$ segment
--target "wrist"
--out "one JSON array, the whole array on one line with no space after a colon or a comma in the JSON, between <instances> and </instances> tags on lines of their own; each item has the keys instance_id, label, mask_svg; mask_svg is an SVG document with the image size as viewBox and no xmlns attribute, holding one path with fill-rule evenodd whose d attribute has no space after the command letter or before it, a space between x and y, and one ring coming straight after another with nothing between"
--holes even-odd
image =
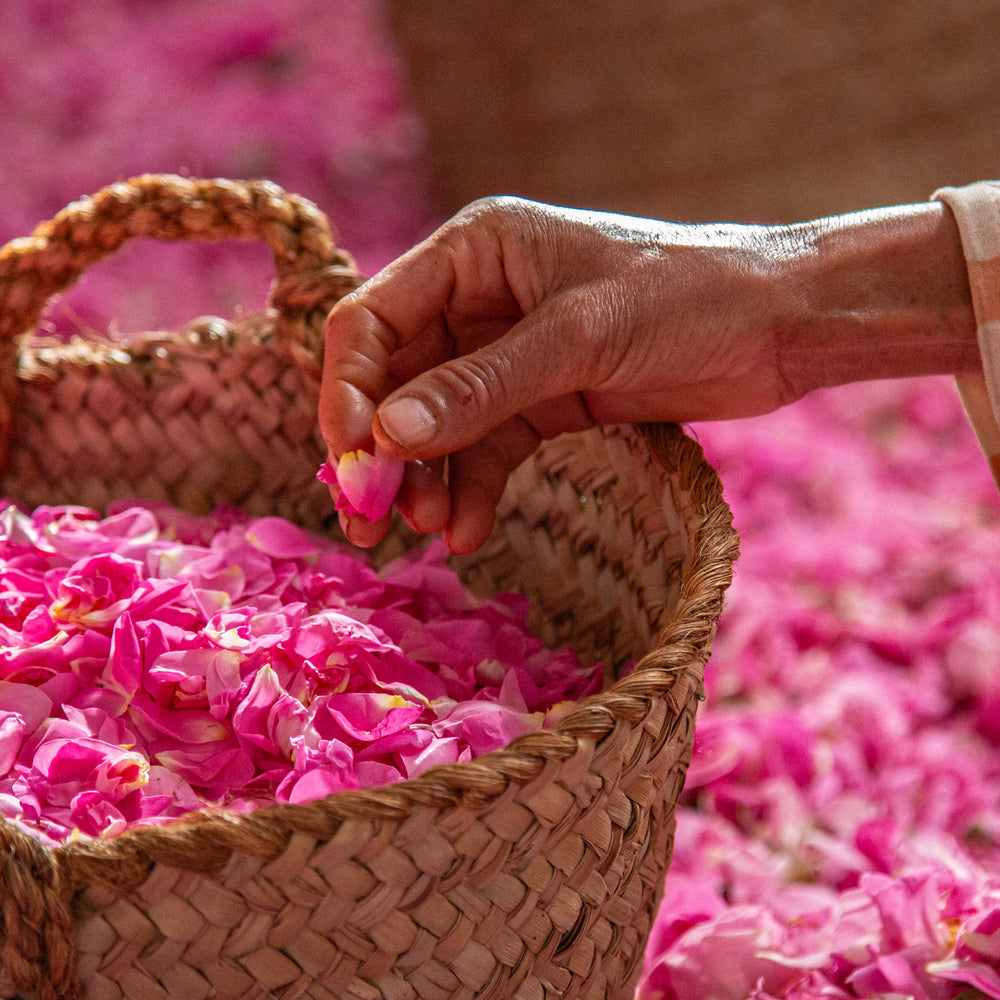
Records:
<instances>
[{"instance_id":1,"label":"wrist","mask_svg":"<svg viewBox=\"0 0 1000 1000\"><path fill-rule=\"evenodd\" d=\"M780 264L773 274L777 299L775 331L778 364L793 395L798 397L813 389L864 380L935 374L954 374L981 369L968 277L957 226L949 209L938 201L818 220L804 225L770 230L779 248Z\"/></svg>"}]
</instances>

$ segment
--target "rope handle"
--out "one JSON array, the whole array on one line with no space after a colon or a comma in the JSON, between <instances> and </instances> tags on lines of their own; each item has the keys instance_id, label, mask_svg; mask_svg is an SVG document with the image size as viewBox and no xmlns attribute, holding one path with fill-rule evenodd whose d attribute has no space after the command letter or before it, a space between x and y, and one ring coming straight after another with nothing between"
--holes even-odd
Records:
<instances>
[{"instance_id":1,"label":"rope handle","mask_svg":"<svg viewBox=\"0 0 1000 1000\"><path fill-rule=\"evenodd\" d=\"M0 343L6 344L35 327L50 297L74 284L89 266L114 253L130 238L149 237L169 241L261 240L270 247L277 277L269 292L268 305L276 311L278 342L298 353L299 348L315 354L319 346L314 330L335 301L358 286L361 280L351 256L335 246L328 219L312 202L288 193L272 182L190 178L163 174L148 174L110 185L64 208L51 220L41 223L30 237L13 240L0 250Z\"/></svg>"}]
</instances>

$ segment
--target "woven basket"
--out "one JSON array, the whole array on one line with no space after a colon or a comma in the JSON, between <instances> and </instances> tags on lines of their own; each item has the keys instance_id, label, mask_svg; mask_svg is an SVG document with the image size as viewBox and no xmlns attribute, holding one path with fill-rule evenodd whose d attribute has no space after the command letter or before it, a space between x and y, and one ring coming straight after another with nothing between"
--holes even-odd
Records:
<instances>
[{"instance_id":1,"label":"woven basket","mask_svg":"<svg viewBox=\"0 0 1000 1000\"><path fill-rule=\"evenodd\" d=\"M519 588L533 602L533 626L549 645L571 645L585 661L603 661L611 679L604 692L582 702L556 727L464 764L442 766L396 786L341 793L312 803L266 808L244 817L211 810L102 841L75 841L53 850L0 820L0 995L63 998L416 998L630 997L671 852L675 809L689 756L702 675L738 544L718 481L696 444L671 425L597 430L549 442L515 473L488 545L454 564L478 593ZM3 333L6 459L0 491L28 505L70 502L102 507L112 498L160 498L200 513L221 502L285 516L313 530L331 530L332 504L314 474L326 454L314 428L323 319L332 302L359 282L350 258L334 248L326 221L314 207L269 185L148 176L109 187L0 251L0 329ZM47 300L131 236L264 239L273 251L277 277L265 312L238 321L202 320L177 333L142 336L129 343L15 344L15 338L33 328ZM400 526L387 540L385 557L416 541ZM612 678L634 658L639 667L619 681Z\"/></svg>"}]
</instances>

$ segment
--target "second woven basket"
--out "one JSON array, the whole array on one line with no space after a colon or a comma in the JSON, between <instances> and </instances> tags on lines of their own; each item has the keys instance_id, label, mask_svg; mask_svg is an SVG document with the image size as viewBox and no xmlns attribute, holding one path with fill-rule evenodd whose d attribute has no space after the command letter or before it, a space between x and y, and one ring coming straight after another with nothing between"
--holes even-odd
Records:
<instances>
[{"instance_id":1,"label":"second woven basket","mask_svg":"<svg viewBox=\"0 0 1000 1000\"><path fill-rule=\"evenodd\" d=\"M480 593L519 589L532 601L532 626L550 646L571 645L585 661L605 663L606 690L576 705L558 725L467 763L442 766L401 784L236 815L207 810L167 824L49 850L16 826L0 821L0 995L107 1000L279 998L436 999L630 998L672 850L675 809L689 758L702 675L738 545L720 485L697 445L673 425L596 430L547 442L512 478L493 535L482 551L454 562L465 582ZM0 366L6 452L0 491L26 505L73 503L102 507L115 497L146 497L204 512L220 502L284 516L311 530L332 531L332 504L314 475L326 455L314 425L323 319L331 304L360 280L315 207L268 184L145 176L103 190L0 251ZM278 271L267 310L237 322L202 320L185 330L138 337L129 342L17 343L34 326L47 301L95 261L137 234L165 239L265 239ZM398 524L384 547L386 558L417 541Z\"/></svg>"}]
</instances>

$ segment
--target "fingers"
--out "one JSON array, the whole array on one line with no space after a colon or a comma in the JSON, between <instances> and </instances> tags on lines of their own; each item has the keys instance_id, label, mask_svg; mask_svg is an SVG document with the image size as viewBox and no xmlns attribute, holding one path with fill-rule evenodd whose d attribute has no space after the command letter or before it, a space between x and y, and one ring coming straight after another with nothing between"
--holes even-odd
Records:
<instances>
[{"instance_id":1,"label":"fingers","mask_svg":"<svg viewBox=\"0 0 1000 1000\"><path fill-rule=\"evenodd\" d=\"M379 543L385 536L390 525L390 515L388 514L378 522L369 522L363 515L346 515L342 511L339 515L340 525L346 537L355 545L362 548L369 548Z\"/></svg>"},{"instance_id":2,"label":"fingers","mask_svg":"<svg viewBox=\"0 0 1000 1000\"><path fill-rule=\"evenodd\" d=\"M419 246L334 306L327 320L322 378L318 406L319 426L333 464L345 452L360 448L373 451L372 421L376 405L397 383L392 372L392 358L401 346L418 337L420 333L439 325L453 285L453 271L442 247ZM406 469L397 504L417 530L439 531L447 521L451 505L439 472L417 467ZM373 525L363 517L340 514L340 523L347 537L358 546L371 547L383 539L389 524L388 516Z\"/></svg>"},{"instance_id":3,"label":"fingers","mask_svg":"<svg viewBox=\"0 0 1000 1000\"><path fill-rule=\"evenodd\" d=\"M336 304L327 319L319 412L320 431L334 455L371 444L371 423L375 408L390 389L389 381L393 355L404 345L414 340L424 331L442 326L445 307L452 292L455 272L446 246L429 242L414 249Z\"/></svg>"},{"instance_id":4,"label":"fingers","mask_svg":"<svg viewBox=\"0 0 1000 1000\"><path fill-rule=\"evenodd\" d=\"M589 426L593 423L576 389L586 384L593 366L582 349L568 351L545 305L495 341L416 375L376 410L374 404L389 384L385 372L388 359L377 354L387 342L381 319L370 312L354 316L355 330L370 339L366 357L348 359L351 381L327 395L328 406L339 397L342 407L355 407L335 414L341 427L326 434L331 448L371 447L372 436L385 451L409 461L397 505L410 526L423 533L443 531L446 542L455 552L472 552L489 536L498 502L512 470L536 448L541 438ZM388 525L371 525L354 518L342 520L349 538L356 544L367 546L380 542ZM440 476L442 456L448 456L447 487Z\"/></svg>"},{"instance_id":5,"label":"fingers","mask_svg":"<svg viewBox=\"0 0 1000 1000\"><path fill-rule=\"evenodd\" d=\"M395 506L406 521L415 530L424 534L435 534L441 532L449 522L451 511L451 501L449 492L442 475L443 461L433 463L408 463L404 472L403 481L395 501ZM389 514L374 524L362 515L349 515L341 511L338 517L341 527L347 537L353 544L366 548L376 545L384 538L390 525ZM337 487L332 487L332 492L336 492Z\"/></svg>"},{"instance_id":6,"label":"fingers","mask_svg":"<svg viewBox=\"0 0 1000 1000\"><path fill-rule=\"evenodd\" d=\"M441 532L450 550L455 553L470 553L480 547L488 538L493 526L497 507L510 475L538 446L542 437L522 418L515 416L484 439L448 458L447 487L441 475L441 463L409 463L396 505L409 525L420 533L433 534ZM341 525L349 541L361 547L371 547L383 539L389 527L389 516L374 524L359 516L340 514Z\"/></svg>"},{"instance_id":7,"label":"fingers","mask_svg":"<svg viewBox=\"0 0 1000 1000\"><path fill-rule=\"evenodd\" d=\"M449 458L449 488L451 496L451 515L444 531L444 540L452 552L462 554L473 552L486 541L492 529L498 505L510 474L537 448L541 438L522 418L515 417L505 423L492 434Z\"/></svg>"},{"instance_id":8,"label":"fingers","mask_svg":"<svg viewBox=\"0 0 1000 1000\"><path fill-rule=\"evenodd\" d=\"M402 486L396 500L396 506L410 527L423 534L435 534L441 532L449 522L451 514L451 498L443 476L444 460L439 460L431 463L413 462L407 464Z\"/></svg>"},{"instance_id":9,"label":"fingers","mask_svg":"<svg viewBox=\"0 0 1000 1000\"><path fill-rule=\"evenodd\" d=\"M369 443L372 411L392 391L385 378L391 373L401 384L459 355L469 357L441 374L456 381L451 395L465 400L470 386L486 411L493 407L492 396L502 405L492 421L477 420L477 436L509 417L517 409L503 405L505 366L522 367L520 337L498 353L469 354L502 338L544 299L551 268L541 266L535 239L544 207L513 199L488 200L471 206L335 306L328 318L320 403L320 427L332 451L337 453ZM401 415L425 439L433 436L435 408L432 404L430 424L419 407ZM517 390L526 400L538 395L539 377ZM414 458L445 454L449 447L404 456L397 446L396 457ZM436 404L450 406L455 401L445 393ZM497 370L476 372L476 364ZM548 347L538 344L536 357ZM552 336L552 323L544 327Z\"/></svg>"},{"instance_id":10,"label":"fingers","mask_svg":"<svg viewBox=\"0 0 1000 1000\"><path fill-rule=\"evenodd\" d=\"M595 361L587 354L585 337L570 347L563 315L557 324L552 317L563 306L571 312L571 303L547 304L514 325L506 335L471 352L449 360L416 376L385 399L376 410L372 431L382 447L395 457L424 459L455 452L479 440L515 415L536 409L541 404L573 393L588 386ZM560 427L553 432L576 428Z\"/></svg>"},{"instance_id":11,"label":"fingers","mask_svg":"<svg viewBox=\"0 0 1000 1000\"><path fill-rule=\"evenodd\" d=\"M590 421L576 412L583 405L573 393L587 384L591 367L585 351L567 352L565 341L574 324L571 306L553 310L551 300L535 308L544 295L532 275L538 261L523 251L527 242L511 230L506 215L519 216L525 212L498 213L493 208L470 226L468 218L446 227L337 304L328 318L319 411L320 428L333 459L354 448L373 450L376 440L388 453L409 462L396 506L418 532L442 531L455 551L471 551L487 537L509 473L536 447L540 437L517 413L531 414L546 436ZM384 536L387 524L341 517L347 536L358 545L373 545ZM444 456L448 456L447 486L441 475Z\"/></svg>"}]
</instances>

